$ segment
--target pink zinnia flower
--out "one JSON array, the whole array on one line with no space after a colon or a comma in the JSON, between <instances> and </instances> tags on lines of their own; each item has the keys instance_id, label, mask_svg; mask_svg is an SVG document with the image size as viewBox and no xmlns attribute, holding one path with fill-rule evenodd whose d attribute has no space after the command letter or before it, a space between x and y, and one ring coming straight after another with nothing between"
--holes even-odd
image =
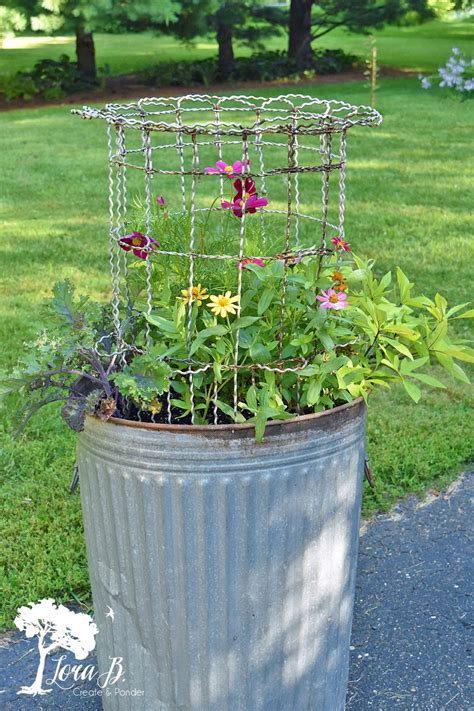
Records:
<instances>
[{"instance_id":1,"label":"pink zinnia flower","mask_svg":"<svg viewBox=\"0 0 474 711\"><path fill-rule=\"evenodd\" d=\"M331 239L331 243L335 245L338 250L350 251L350 243L347 242L338 236L335 237Z\"/></svg>"},{"instance_id":2,"label":"pink zinnia flower","mask_svg":"<svg viewBox=\"0 0 474 711\"><path fill-rule=\"evenodd\" d=\"M156 197L156 202L160 207L164 207L166 204L165 198L162 196L160 195Z\"/></svg>"},{"instance_id":3,"label":"pink zinnia flower","mask_svg":"<svg viewBox=\"0 0 474 711\"><path fill-rule=\"evenodd\" d=\"M141 259L145 260L151 252L159 248L159 244L151 237L146 236L139 232L133 232L132 234L122 237L119 241L119 246L126 252L132 251L135 256Z\"/></svg>"},{"instance_id":4,"label":"pink zinnia flower","mask_svg":"<svg viewBox=\"0 0 474 711\"><path fill-rule=\"evenodd\" d=\"M255 213L257 208L267 206L268 202L267 198L259 198L256 190L254 181L250 178L246 178L244 183L239 179L234 182L234 186L237 192L232 202L223 201L220 206L225 209L232 209L235 216L241 218L244 211L250 213Z\"/></svg>"},{"instance_id":5,"label":"pink zinnia flower","mask_svg":"<svg viewBox=\"0 0 474 711\"><path fill-rule=\"evenodd\" d=\"M245 258L236 265L238 269L245 269L247 264L254 264L260 267L264 267L265 263L263 259L259 258Z\"/></svg>"},{"instance_id":6,"label":"pink zinnia flower","mask_svg":"<svg viewBox=\"0 0 474 711\"><path fill-rule=\"evenodd\" d=\"M225 175L230 178L236 177L237 175L241 175L244 171L248 171L250 164L249 160L244 163L239 160L230 165L221 160L216 162L215 167L205 167L205 173L210 174L220 174Z\"/></svg>"},{"instance_id":7,"label":"pink zinnia flower","mask_svg":"<svg viewBox=\"0 0 474 711\"><path fill-rule=\"evenodd\" d=\"M321 302L320 307L325 308L339 310L346 308L348 306L347 299L347 294L340 292L336 292L334 289L330 288L326 292L322 290L321 292L322 296L316 296L316 299Z\"/></svg>"}]
</instances>

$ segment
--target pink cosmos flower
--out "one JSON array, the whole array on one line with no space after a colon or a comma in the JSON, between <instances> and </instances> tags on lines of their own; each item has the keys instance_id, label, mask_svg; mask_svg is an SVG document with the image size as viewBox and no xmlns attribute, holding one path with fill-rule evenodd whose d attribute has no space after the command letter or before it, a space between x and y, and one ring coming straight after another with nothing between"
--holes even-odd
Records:
<instances>
[{"instance_id":1,"label":"pink cosmos flower","mask_svg":"<svg viewBox=\"0 0 474 711\"><path fill-rule=\"evenodd\" d=\"M230 178L234 178L238 175L241 175L244 171L248 171L250 167L250 161L243 163L239 160L230 165L221 160L216 162L215 167L205 167L205 173L210 174L220 174L225 175Z\"/></svg>"},{"instance_id":2,"label":"pink cosmos flower","mask_svg":"<svg viewBox=\"0 0 474 711\"><path fill-rule=\"evenodd\" d=\"M252 195L246 200L234 200L234 202L222 201L221 206L225 209L232 209L235 216L241 218L244 211L247 213L255 213L257 208L267 206L269 201L265 198L258 198L257 195Z\"/></svg>"},{"instance_id":3,"label":"pink cosmos flower","mask_svg":"<svg viewBox=\"0 0 474 711\"><path fill-rule=\"evenodd\" d=\"M337 292L333 289L329 288L326 293L323 289L321 292L321 296L316 296L316 299L321 302L320 307L323 308L339 310L346 308L349 304L347 302L347 294L342 292Z\"/></svg>"},{"instance_id":4,"label":"pink cosmos flower","mask_svg":"<svg viewBox=\"0 0 474 711\"><path fill-rule=\"evenodd\" d=\"M135 256L141 259L145 260L151 252L159 248L159 244L151 237L146 236L139 232L133 232L132 234L122 237L119 241L119 246L126 252L132 251Z\"/></svg>"},{"instance_id":5,"label":"pink cosmos flower","mask_svg":"<svg viewBox=\"0 0 474 711\"><path fill-rule=\"evenodd\" d=\"M256 190L255 183L253 179L248 176L243 183L241 179L237 179L234 183L234 187L236 190L236 194L233 201L238 200L243 198L247 201L252 195L257 195Z\"/></svg>"},{"instance_id":6,"label":"pink cosmos flower","mask_svg":"<svg viewBox=\"0 0 474 711\"><path fill-rule=\"evenodd\" d=\"M166 204L165 198L162 196L160 195L156 197L156 202L160 207L164 207Z\"/></svg>"},{"instance_id":7,"label":"pink cosmos flower","mask_svg":"<svg viewBox=\"0 0 474 711\"><path fill-rule=\"evenodd\" d=\"M350 251L350 243L347 242L338 236L331 238L331 243L335 245L338 250L342 250L348 252Z\"/></svg>"},{"instance_id":8,"label":"pink cosmos flower","mask_svg":"<svg viewBox=\"0 0 474 711\"><path fill-rule=\"evenodd\" d=\"M255 182L250 178L246 178L244 183L239 179L234 182L234 186L237 192L232 202L223 201L220 206L225 209L231 209L236 217L241 218L244 211L247 213L255 213L257 208L267 206L268 202L267 198L259 198L255 186Z\"/></svg>"},{"instance_id":9,"label":"pink cosmos flower","mask_svg":"<svg viewBox=\"0 0 474 711\"><path fill-rule=\"evenodd\" d=\"M265 263L263 259L259 258L245 258L236 265L238 269L245 269L247 264L254 264L260 267L264 267Z\"/></svg>"}]
</instances>

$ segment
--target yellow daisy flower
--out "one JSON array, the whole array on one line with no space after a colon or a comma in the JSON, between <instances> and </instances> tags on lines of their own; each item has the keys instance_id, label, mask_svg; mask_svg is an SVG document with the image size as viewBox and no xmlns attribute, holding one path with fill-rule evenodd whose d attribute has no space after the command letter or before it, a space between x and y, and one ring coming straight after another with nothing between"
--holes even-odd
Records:
<instances>
[{"instance_id":1,"label":"yellow daisy flower","mask_svg":"<svg viewBox=\"0 0 474 711\"><path fill-rule=\"evenodd\" d=\"M208 304L208 307L213 311L214 315L224 317L228 314L237 314L237 304L239 301L239 296L231 296L231 291L227 291L224 295L211 295L210 299L212 303Z\"/></svg>"},{"instance_id":2,"label":"yellow daisy flower","mask_svg":"<svg viewBox=\"0 0 474 711\"><path fill-rule=\"evenodd\" d=\"M202 288L201 283L196 286L192 286L191 301L196 302L198 306L202 305L203 301L209 298L209 296L207 292L207 288ZM186 304L188 304L190 300L189 295L189 289L184 289L181 291L182 297L178 297Z\"/></svg>"}]
</instances>

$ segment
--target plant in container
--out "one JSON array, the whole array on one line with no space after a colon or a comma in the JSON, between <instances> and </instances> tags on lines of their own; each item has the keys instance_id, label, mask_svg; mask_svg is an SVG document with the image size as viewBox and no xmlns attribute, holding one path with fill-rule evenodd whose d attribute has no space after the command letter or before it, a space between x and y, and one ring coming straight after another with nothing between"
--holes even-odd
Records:
<instances>
[{"instance_id":1,"label":"plant in container","mask_svg":"<svg viewBox=\"0 0 474 711\"><path fill-rule=\"evenodd\" d=\"M365 449L365 405L371 389L401 381L415 402L420 398L420 383L444 387L427 369L435 360L461 381L468 379L456 361L474 361L472 349L449 334L450 321L474 316L464 305L450 307L438 293L433 300L416 294L402 270L376 277L373 262L353 254L344 226L347 131L354 126L378 125L382 117L373 109L296 95L273 98L197 96L144 100L131 104L79 111L80 116L105 120L108 130L111 303L96 304L64 282L55 288L52 325L33 344L20 366L4 380L4 391L20 390L25 397L26 418L46 403L61 400L63 417L78 433L78 464L93 597L99 628L98 659L104 670L111 655L123 657L123 694L103 697L105 709L311 709L334 711L344 707ZM108 607L115 611L114 626L104 624ZM141 697L127 695L133 688L143 690Z\"/></svg>"}]
</instances>

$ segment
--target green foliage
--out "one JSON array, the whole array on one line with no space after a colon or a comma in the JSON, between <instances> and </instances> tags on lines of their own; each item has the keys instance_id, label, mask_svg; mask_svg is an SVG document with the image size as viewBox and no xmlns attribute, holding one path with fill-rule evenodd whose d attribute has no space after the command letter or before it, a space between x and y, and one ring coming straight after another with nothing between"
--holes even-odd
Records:
<instances>
[{"instance_id":1,"label":"green foliage","mask_svg":"<svg viewBox=\"0 0 474 711\"><path fill-rule=\"evenodd\" d=\"M340 50L322 50L316 51L312 70L302 71L298 69L295 61L288 58L287 53L280 51L259 52L249 57L240 57L234 60L234 69L225 77L228 82L241 81L270 81L276 79L298 79L347 71L353 67L357 58ZM161 63L145 71L142 75L144 82L156 87L169 86L209 85L220 80L217 58L210 58L198 61L188 61Z\"/></svg>"},{"instance_id":2,"label":"green foliage","mask_svg":"<svg viewBox=\"0 0 474 711\"><path fill-rule=\"evenodd\" d=\"M87 32L100 30L111 31L121 31L125 23L129 21L170 22L176 18L176 13L179 8L179 3L174 0L162 0L158 3L151 0L141 0L137 2L127 0L117 3L112 0L81 0L77 3L70 0L40 0L32 9L29 0L20 1L19 4L29 6L29 15L35 30L49 31L52 21L56 30L63 26L67 29L74 29L79 23Z\"/></svg>"},{"instance_id":3,"label":"green foliage","mask_svg":"<svg viewBox=\"0 0 474 711\"><path fill-rule=\"evenodd\" d=\"M412 294L413 286L399 268L394 282L390 271L379 280L374 275L374 261L350 257L340 267L336 255L318 266L314 258L305 258L286 269L284 259L269 259L263 265L246 263L242 271L243 294L239 314L231 307L222 313L213 311L212 304L218 297L234 293L236 263L220 262L217 270L210 260L199 260L195 267L194 284L199 293L189 306L188 272L180 261L153 254L151 276L157 295L151 315L146 316L159 357L167 359L175 373L188 358L204 367L193 379L196 423L210 422L215 400L222 417L240 421L247 419L256 423L257 435L261 439L266 418L285 418L297 411L297 391L302 412L323 410L367 395L375 388L401 382L408 395L417 402L421 395L419 383L442 389L444 384L425 370L436 361L455 378L468 383L468 378L457 361L474 362L473 352L462 339L449 340L449 323L473 316L465 304L448 309L446 300L437 293L434 300ZM236 254L239 238L239 221L229 212L219 230L211 212L204 218L197 217L195 228L201 252ZM168 251L184 251L189 241L190 220L187 216L174 219L157 206L151 220L153 233L161 235L160 244ZM278 251L278 242L269 242L260 229L259 221L249 216L246 221L246 242L250 254L273 254ZM342 273L344 289L349 289L349 307L339 311L321 308L315 296L338 286L336 268ZM191 412L191 395L187 376L173 376L171 380L172 403L186 422ZM136 310L146 310L144 260L135 260L130 267L130 290ZM239 336L239 400L237 409L232 409L234 381L233 371L237 332ZM286 279L284 331L280 336L282 281ZM135 230L144 230L141 202L136 200ZM260 365L273 367L278 364L287 368L278 378Z\"/></svg>"},{"instance_id":4,"label":"green foliage","mask_svg":"<svg viewBox=\"0 0 474 711\"><path fill-rule=\"evenodd\" d=\"M359 0L355 2L351 0L327 0L323 2L313 1L313 39L338 27L343 26L352 32L358 32L380 27L387 23L395 23L402 20L408 15L415 13L419 21L433 18L435 12L430 8L428 0L394 0L390 2L380 3L376 0ZM293 2L300 2L303 0L293 0Z\"/></svg>"},{"instance_id":5,"label":"green foliage","mask_svg":"<svg viewBox=\"0 0 474 711\"><path fill-rule=\"evenodd\" d=\"M169 390L171 369L167 363L160 359L160 352L152 347L149 352L136 356L131 362L124 367L123 371L114 375L114 381L120 390L121 395L134 401L144 410L160 411L161 407L158 403L158 396Z\"/></svg>"},{"instance_id":6,"label":"green foliage","mask_svg":"<svg viewBox=\"0 0 474 711\"><path fill-rule=\"evenodd\" d=\"M56 402L65 402L62 414L67 423L75 430L81 430L85 414L111 415L115 410L115 395L110 379L117 359L111 318L108 307L102 307L85 297L76 298L70 281L56 285L50 310L47 330L43 330L27 347L26 353L19 362L18 366L0 379L0 394L4 400L18 393L24 402L20 410L22 417L17 433L21 432L31 416L44 406ZM107 402L108 408L101 408L102 402Z\"/></svg>"},{"instance_id":7,"label":"green foliage","mask_svg":"<svg viewBox=\"0 0 474 711\"><path fill-rule=\"evenodd\" d=\"M5 93L5 96L8 101L15 99L28 100L32 99L38 92L34 81L29 72L19 72L5 79L3 89Z\"/></svg>"},{"instance_id":8,"label":"green foliage","mask_svg":"<svg viewBox=\"0 0 474 711\"><path fill-rule=\"evenodd\" d=\"M143 410L158 412L161 408L157 398L169 389L170 366L161 359L155 348L143 354L134 346L127 346L124 339L141 339L139 334L133 336L135 323L126 321L120 334L115 335L109 307L102 306L85 297L76 297L71 283L67 281L55 285L48 326L34 341L27 345L27 350L17 367L0 379L0 394L4 400L18 393L23 398L22 420L16 433L21 432L31 416L44 406L56 402L65 402L61 413L68 426L77 431L81 430L87 414L107 419L115 413L127 414L128 398Z\"/></svg>"},{"instance_id":9,"label":"green foliage","mask_svg":"<svg viewBox=\"0 0 474 711\"><path fill-rule=\"evenodd\" d=\"M132 416L129 404L157 415L163 408L162 394L169 391L171 402L185 421L193 413L195 423L209 423L219 410L223 419L255 422L257 440L262 440L267 419L286 419L299 411L307 413L328 409L367 395L375 388L401 382L410 398L418 403L421 395L420 383L439 389L446 385L425 370L434 360L461 382L470 382L458 361L474 364L474 352L463 339L450 337L449 323L474 316L465 303L451 308L439 293L433 299L412 295L413 286L400 268L393 284L390 271L379 280L373 275L374 261L351 257L342 262L336 254L327 259L303 257L289 268L284 258L271 258L262 263L218 263L219 269L207 259L196 265L193 295L190 300L186 266L152 252L151 278L159 287L152 311L148 314L145 261L129 255L130 267L128 318L123 313L124 329L116 336L107 310L84 297L76 299L70 283L57 285L53 305L59 323L33 343L30 351L13 373L4 379L4 392L20 391L26 399L26 417L51 401L67 399L63 415L72 428L80 430L85 414ZM212 225L212 210L195 225L203 251L234 253L241 226L234 232L236 219L229 210L220 231ZM188 241L189 216L173 218L159 206L151 219L167 251L181 251ZM266 254L270 250L258 222L249 217L246 237L253 253ZM242 270L242 299L232 295L236 266ZM234 400L234 366L237 352L239 365L238 402ZM182 364L199 368L190 383ZM144 352L149 330L155 345ZM284 313L281 308L283 283L285 287ZM137 201L138 231L141 211ZM279 367L278 378L271 369Z\"/></svg>"},{"instance_id":10,"label":"green foliage","mask_svg":"<svg viewBox=\"0 0 474 711\"><path fill-rule=\"evenodd\" d=\"M19 98L24 99L30 99L36 96L41 96L46 99L53 99L60 98L75 91L90 88L93 84L81 74L75 63L71 62L67 55L61 55L60 60L45 59L38 61L32 71L20 71L7 79L4 86L5 95L8 100Z\"/></svg>"},{"instance_id":11,"label":"green foliage","mask_svg":"<svg viewBox=\"0 0 474 711\"><path fill-rule=\"evenodd\" d=\"M472 11L473 4L472 0L428 0L429 5L438 17L449 16L454 11L458 13L465 13L469 16L469 11Z\"/></svg>"},{"instance_id":12,"label":"green foliage","mask_svg":"<svg viewBox=\"0 0 474 711\"><path fill-rule=\"evenodd\" d=\"M217 63L214 58L208 58L197 61L187 60L168 62L163 62L151 67L140 74L143 83L156 87L173 86L207 86L216 81Z\"/></svg>"},{"instance_id":13,"label":"green foliage","mask_svg":"<svg viewBox=\"0 0 474 711\"><path fill-rule=\"evenodd\" d=\"M20 31L25 31L27 24L26 19L23 13L11 7L8 7L4 5L0 5L0 45L4 37L11 36Z\"/></svg>"}]
</instances>

